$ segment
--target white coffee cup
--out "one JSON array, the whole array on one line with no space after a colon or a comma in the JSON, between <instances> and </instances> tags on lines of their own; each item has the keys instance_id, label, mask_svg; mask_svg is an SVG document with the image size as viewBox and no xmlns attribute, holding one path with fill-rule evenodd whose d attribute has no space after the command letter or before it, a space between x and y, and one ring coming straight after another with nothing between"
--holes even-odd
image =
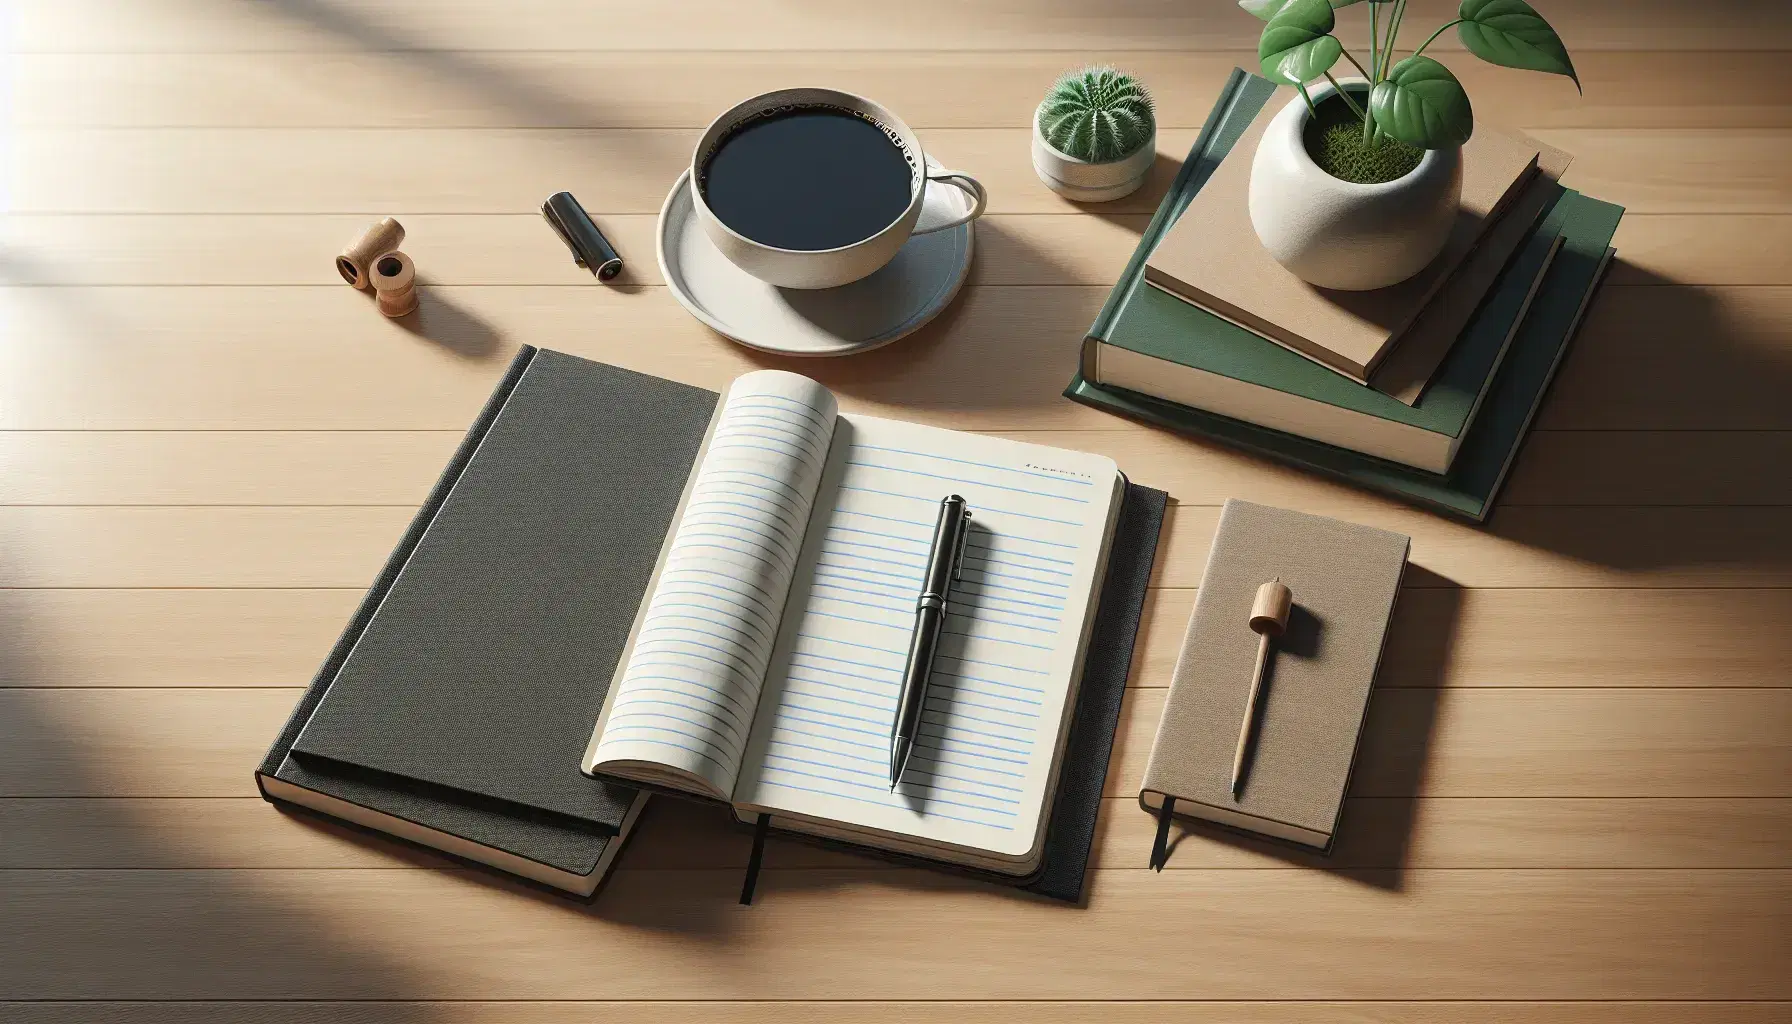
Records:
<instances>
[{"instance_id":1,"label":"white coffee cup","mask_svg":"<svg viewBox=\"0 0 1792 1024\"><path fill-rule=\"evenodd\" d=\"M767 92L737 104L712 122L698 141L691 160L690 177L693 207L707 236L730 261L753 276L777 286L800 289L831 288L863 279L889 263L912 235L944 230L964 224L982 215L988 202L984 187L968 174L929 167L918 138L905 122L883 106L861 96L828 88L802 87ZM698 184L704 166L721 140L740 123L780 107L831 106L851 111L885 128L905 147L912 160L909 204L893 222L873 235L847 245L825 250L792 250L759 243L732 230L710 209ZM918 226L930 181L960 188L972 198L971 208L961 215Z\"/></svg>"}]
</instances>

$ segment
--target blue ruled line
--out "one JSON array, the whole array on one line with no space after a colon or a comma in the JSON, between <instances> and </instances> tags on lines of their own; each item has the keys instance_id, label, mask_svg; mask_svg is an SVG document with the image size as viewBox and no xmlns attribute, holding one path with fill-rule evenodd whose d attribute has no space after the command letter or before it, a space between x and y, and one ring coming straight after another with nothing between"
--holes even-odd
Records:
<instances>
[{"instance_id":1,"label":"blue ruled line","mask_svg":"<svg viewBox=\"0 0 1792 1024\"><path fill-rule=\"evenodd\" d=\"M1084 524L1079 521L1070 521L1018 512L980 503L978 509L991 511L1006 515L1072 527L1080 527ZM844 491L868 493L906 500L919 501L934 505L938 505L938 499L862 487L841 485L838 489ZM1064 545L1070 547L1075 545Z\"/></svg>"},{"instance_id":2,"label":"blue ruled line","mask_svg":"<svg viewBox=\"0 0 1792 1024\"><path fill-rule=\"evenodd\" d=\"M861 444L854 443L853 450L880 451L960 464L1021 474L1068 484L1094 487L1093 482L1079 478L1041 471L979 462L902 449Z\"/></svg>"},{"instance_id":3,"label":"blue ruled line","mask_svg":"<svg viewBox=\"0 0 1792 1024\"><path fill-rule=\"evenodd\" d=\"M782 403L797 411L819 429L825 432L829 430L829 424L818 412L808 405L783 396L766 394L747 395L741 400L729 403L728 409L751 408L766 408L760 403L767 401ZM777 405L770 408L779 408Z\"/></svg>"},{"instance_id":4,"label":"blue ruled line","mask_svg":"<svg viewBox=\"0 0 1792 1024\"><path fill-rule=\"evenodd\" d=\"M974 486L978 488L989 488L1071 502L1077 504L1085 505L1089 503L1089 499L999 484L988 481L969 481L960 476L950 476L868 462L848 460L847 465L867 469L895 472L910 476L916 476L942 480L965 486Z\"/></svg>"},{"instance_id":5,"label":"blue ruled line","mask_svg":"<svg viewBox=\"0 0 1792 1024\"><path fill-rule=\"evenodd\" d=\"M847 794L818 787L800 785L771 779L762 779L761 784L773 787L813 793L847 799L857 799ZM930 810L922 817L935 817L993 828L1001 828L1005 827L995 823Z\"/></svg>"}]
</instances>

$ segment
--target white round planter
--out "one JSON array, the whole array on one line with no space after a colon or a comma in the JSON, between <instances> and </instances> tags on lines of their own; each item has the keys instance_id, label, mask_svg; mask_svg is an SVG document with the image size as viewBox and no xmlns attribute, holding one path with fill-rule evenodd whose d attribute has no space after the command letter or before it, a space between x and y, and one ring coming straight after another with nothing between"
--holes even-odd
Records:
<instances>
[{"instance_id":1,"label":"white round planter","mask_svg":"<svg viewBox=\"0 0 1792 1024\"><path fill-rule=\"evenodd\" d=\"M1081 160L1058 151L1046 141L1039 127L1039 110L1033 116L1032 157L1035 170L1041 181L1058 194L1077 202L1104 202L1119 199L1131 194L1142 186L1155 160L1155 131L1137 151L1119 160L1099 163Z\"/></svg>"},{"instance_id":2,"label":"white round planter","mask_svg":"<svg viewBox=\"0 0 1792 1024\"><path fill-rule=\"evenodd\" d=\"M1269 253L1293 274L1320 288L1357 291L1375 289L1401 282L1419 272L1438 255L1451 233L1460 203L1462 171L1460 149L1426 151L1418 166L1402 178L1370 186L1340 180L1320 168L1308 154L1302 135L1311 117L1306 103L1297 95L1268 124L1254 156L1249 187L1249 212L1255 232ZM1334 93L1330 83L1309 91L1316 105ZM1341 84L1366 84L1359 78Z\"/></svg>"}]
</instances>

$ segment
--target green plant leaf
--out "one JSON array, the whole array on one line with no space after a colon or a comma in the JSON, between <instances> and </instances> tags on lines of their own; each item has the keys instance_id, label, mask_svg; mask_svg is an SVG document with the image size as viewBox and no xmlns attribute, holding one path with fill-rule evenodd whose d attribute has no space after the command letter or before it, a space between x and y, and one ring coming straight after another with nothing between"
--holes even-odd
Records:
<instances>
[{"instance_id":1,"label":"green plant leaf","mask_svg":"<svg viewBox=\"0 0 1792 1024\"><path fill-rule=\"evenodd\" d=\"M1376 123L1390 137L1426 149L1442 149L1463 145L1474 131L1472 109L1466 91L1446 67L1429 57L1412 56L1396 64L1386 79L1375 86L1371 95L1371 110Z\"/></svg>"},{"instance_id":2,"label":"green plant leaf","mask_svg":"<svg viewBox=\"0 0 1792 1024\"><path fill-rule=\"evenodd\" d=\"M1500 66L1551 73L1568 77L1581 87L1565 46L1554 29L1525 0L1463 0L1458 11L1463 23L1457 29L1465 47L1481 59Z\"/></svg>"},{"instance_id":3,"label":"green plant leaf","mask_svg":"<svg viewBox=\"0 0 1792 1024\"><path fill-rule=\"evenodd\" d=\"M1341 42L1329 35L1336 21L1328 0L1290 0L1271 20L1262 33L1259 49L1260 65L1265 77L1283 84L1300 85L1317 77L1330 69L1342 54Z\"/></svg>"},{"instance_id":4,"label":"green plant leaf","mask_svg":"<svg viewBox=\"0 0 1792 1024\"><path fill-rule=\"evenodd\" d=\"M1238 0L1239 6L1246 11L1264 21L1272 19L1291 0ZM1353 5L1364 0L1330 0L1330 5L1335 9Z\"/></svg>"}]
</instances>

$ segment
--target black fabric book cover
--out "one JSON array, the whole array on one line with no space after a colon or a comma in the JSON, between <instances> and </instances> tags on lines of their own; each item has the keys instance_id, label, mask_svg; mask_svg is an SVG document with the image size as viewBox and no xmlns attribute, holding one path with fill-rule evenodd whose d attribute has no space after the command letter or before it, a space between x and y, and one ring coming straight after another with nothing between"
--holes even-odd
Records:
<instances>
[{"instance_id":1,"label":"black fabric book cover","mask_svg":"<svg viewBox=\"0 0 1792 1024\"><path fill-rule=\"evenodd\" d=\"M295 760L320 759L465 792L597 828L613 828L633 799L633 790L590 779L578 767L717 401L712 392L545 350L535 355L293 744Z\"/></svg>"},{"instance_id":2,"label":"black fabric book cover","mask_svg":"<svg viewBox=\"0 0 1792 1024\"><path fill-rule=\"evenodd\" d=\"M576 766L716 399L714 393L526 346L501 380L259 767L257 783L267 776L578 876L595 870L638 794L631 788L589 779ZM335 710L326 733L328 757L293 750L323 708ZM609 515L624 496L634 496L633 517ZM618 524L635 522L635 536Z\"/></svg>"}]
</instances>

